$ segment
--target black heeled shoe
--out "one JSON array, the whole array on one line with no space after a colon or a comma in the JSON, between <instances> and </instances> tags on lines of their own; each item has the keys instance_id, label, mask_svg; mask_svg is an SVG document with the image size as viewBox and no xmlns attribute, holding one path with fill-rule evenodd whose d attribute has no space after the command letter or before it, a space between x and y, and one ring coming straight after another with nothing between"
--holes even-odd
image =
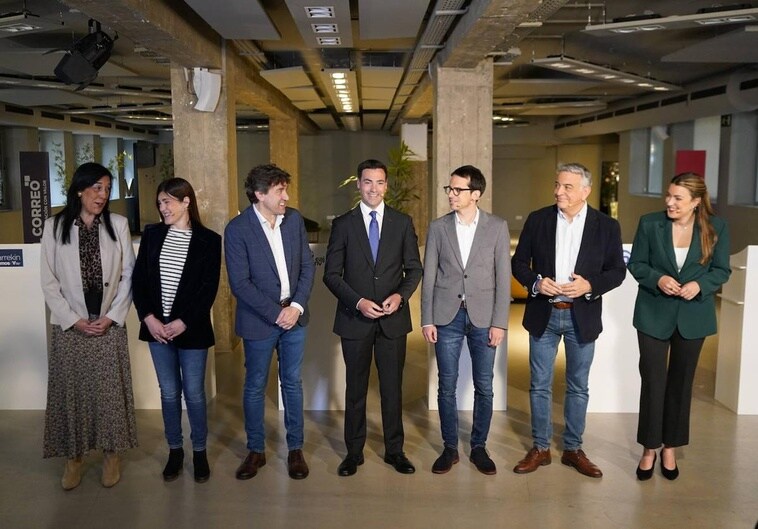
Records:
<instances>
[{"instance_id":1,"label":"black heeled shoe","mask_svg":"<svg viewBox=\"0 0 758 529\"><path fill-rule=\"evenodd\" d=\"M651 468L645 470L641 469L639 465L636 470L636 474L638 481L644 481L649 480L653 475L657 457L657 453L654 453L654 459Z\"/></svg>"},{"instance_id":2,"label":"black heeled shoe","mask_svg":"<svg viewBox=\"0 0 758 529\"><path fill-rule=\"evenodd\" d=\"M666 479L670 480L674 480L678 478L679 474L679 470L676 463L674 469L668 469L664 466L662 452L661 454L660 465L661 473Z\"/></svg>"}]
</instances>

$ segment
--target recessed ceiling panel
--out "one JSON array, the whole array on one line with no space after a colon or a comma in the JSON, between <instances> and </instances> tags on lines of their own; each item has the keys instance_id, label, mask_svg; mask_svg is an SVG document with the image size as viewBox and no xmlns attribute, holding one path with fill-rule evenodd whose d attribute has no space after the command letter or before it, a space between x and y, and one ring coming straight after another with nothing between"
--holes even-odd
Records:
<instances>
[{"instance_id":1,"label":"recessed ceiling panel","mask_svg":"<svg viewBox=\"0 0 758 529\"><path fill-rule=\"evenodd\" d=\"M185 0L188 5L225 39L280 40L280 34L270 20L265 10L257 0L224 0L220 2L216 0Z\"/></svg>"},{"instance_id":2,"label":"recessed ceiling panel","mask_svg":"<svg viewBox=\"0 0 758 529\"><path fill-rule=\"evenodd\" d=\"M403 73L403 69L398 67L375 67L363 66L361 69L361 81L363 87L375 87L396 88L399 84L402 78Z\"/></svg>"},{"instance_id":3,"label":"recessed ceiling panel","mask_svg":"<svg viewBox=\"0 0 758 529\"><path fill-rule=\"evenodd\" d=\"M52 53L45 55L44 51L26 52L5 52L0 54L0 68L20 73L25 75L39 77L50 77L54 75L54 69L64 56L64 52ZM136 76L134 72L118 65L111 59L102 66L99 71L99 76L112 76L117 77Z\"/></svg>"},{"instance_id":4,"label":"recessed ceiling panel","mask_svg":"<svg viewBox=\"0 0 758 529\"><path fill-rule=\"evenodd\" d=\"M22 106L31 107L57 105L77 105L90 106L99 104L99 100L94 98L88 97L78 92L71 91L28 88L18 89L15 88L11 89L0 89L0 101Z\"/></svg>"},{"instance_id":5,"label":"recessed ceiling panel","mask_svg":"<svg viewBox=\"0 0 758 529\"><path fill-rule=\"evenodd\" d=\"M580 80L562 79L558 80L548 79L514 79L495 86L493 93L493 97L524 97L569 95L606 84L598 82L586 80Z\"/></svg>"},{"instance_id":6,"label":"recessed ceiling panel","mask_svg":"<svg viewBox=\"0 0 758 529\"><path fill-rule=\"evenodd\" d=\"M381 129L387 115L383 113L364 113L362 117L363 125L363 130L381 130Z\"/></svg>"},{"instance_id":7,"label":"recessed ceiling panel","mask_svg":"<svg viewBox=\"0 0 758 529\"><path fill-rule=\"evenodd\" d=\"M758 63L758 26L748 26L730 33L699 42L662 57L662 62L724 63Z\"/></svg>"},{"instance_id":8,"label":"recessed ceiling panel","mask_svg":"<svg viewBox=\"0 0 758 529\"><path fill-rule=\"evenodd\" d=\"M281 90L285 88L296 87L311 86L311 80L300 65L295 67L274 69L270 70L261 70L260 75L275 87Z\"/></svg>"},{"instance_id":9,"label":"recessed ceiling panel","mask_svg":"<svg viewBox=\"0 0 758 529\"><path fill-rule=\"evenodd\" d=\"M429 0L359 0L359 24L360 36L361 40L400 38L412 38L417 36L420 26L429 4ZM401 12L402 16L398 16Z\"/></svg>"},{"instance_id":10,"label":"recessed ceiling panel","mask_svg":"<svg viewBox=\"0 0 758 529\"><path fill-rule=\"evenodd\" d=\"M307 116L323 130L338 130L339 128L337 124L330 113L311 113Z\"/></svg>"}]
</instances>

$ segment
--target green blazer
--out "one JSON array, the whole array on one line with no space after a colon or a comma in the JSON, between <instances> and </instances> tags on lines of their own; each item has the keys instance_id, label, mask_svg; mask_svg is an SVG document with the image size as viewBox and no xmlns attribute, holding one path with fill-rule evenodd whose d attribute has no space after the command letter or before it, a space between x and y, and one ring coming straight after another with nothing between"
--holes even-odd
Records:
<instances>
[{"instance_id":1,"label":"green blazer","mask_svg":"<svg viewBox=\"0 0 758 529\"><path fill-rule=\"evenodd\" d=\"M641 216L627 267L639 284L639 288L634 311L633 325L638 330L652 337L663 340L669 339L677 328L682 336L687 339L702 338L716 333L716 320L714 294L728 278L731 272L729 264L729 239L726 221L717 217L710 218L717 235L717 240L711 261L702 266L699 262L701 255L700 228L695 224L690 248L681 271L677 271L673 245L671 221L664 211ZM658 288L657 284L662 275L670 275L682 284L695 280L700 286L699 294L689 301L677 296L668 296Z\"/></svg>"}]
</instances>

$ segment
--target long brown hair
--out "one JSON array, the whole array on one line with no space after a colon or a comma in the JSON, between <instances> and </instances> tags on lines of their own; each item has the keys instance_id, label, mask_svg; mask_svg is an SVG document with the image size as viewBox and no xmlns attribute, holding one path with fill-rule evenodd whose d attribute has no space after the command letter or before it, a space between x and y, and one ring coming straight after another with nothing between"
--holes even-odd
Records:
<instances>
[{"instance_id":1,"label":"long brown hair","mask_svg":"<svg viewBox=\"0 0 758 529\"><path fill-rule=\"evenodd\" d=\"M158 196L162 191L182 202L186 196L190 201L188 206L188 210L190 221L192 227L203 227L198 208L194 190L189 182L182 178L176 177L162 181L158 186L156 192L156 206L160 212L158 201Z\"/></svg>"},{"instance_id":2,"label":"long brown hair","mask_svg":"<svg viewBox=\"0 0 758 529\"><path fill-rule=\"evenodd\" d=\"M699 198L700 202L695 211L695 217L700 230L701 256L699 262L702 266L709 262L713 254L713 250L718 238L709 218L714 214L707 188L703 177L693 172L685 172L672 177L671 184L686 188L693 199Z\"/></svg>"}]
</instances>

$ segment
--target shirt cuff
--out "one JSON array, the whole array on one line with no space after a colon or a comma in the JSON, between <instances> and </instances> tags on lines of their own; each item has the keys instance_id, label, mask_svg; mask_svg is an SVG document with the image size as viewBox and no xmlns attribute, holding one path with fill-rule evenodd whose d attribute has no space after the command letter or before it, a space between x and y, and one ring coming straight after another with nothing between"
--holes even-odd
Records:
<instances>
[{"instance_id":1,"label":"shirt cuff","mask_svg":"<svg viewBox=\"0 0 758 529\"><path fill-rule=\"evenodd\" d=\"M299 303L295 302L291 302L290 306L293 307L295 307L300 313L302 316L304 313L304 309Z\"/></svg>"}]
</instances>

